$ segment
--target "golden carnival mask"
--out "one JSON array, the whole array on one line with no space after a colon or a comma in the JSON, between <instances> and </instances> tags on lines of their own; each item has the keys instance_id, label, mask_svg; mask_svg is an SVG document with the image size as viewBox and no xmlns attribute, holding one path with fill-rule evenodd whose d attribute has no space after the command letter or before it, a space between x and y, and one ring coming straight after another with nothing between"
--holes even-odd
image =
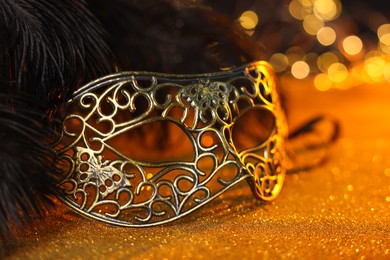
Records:
<instances>
[{"instance_id":1,"label":"golden carnival mask","mask_svg":"<svg viewBox=\"0 0 390 260\"><path fill-rule=\"evenodd\" d=\"M247 180L256 198L266 201L274 200L281 191L286 171L286 154L284 141L287 133L285 117L279 102L276 86L276 76L267 62L257 62L245 66L217 73L188 75L173 75L143 72L123 72L107 76L90 83L78 90L67 104L63 121L62 135L55 147L61 159L60 163L64 171L59 184L63 199L71 208L86 216L116 225L135 227L163 224L185 216L209 202L239 182Z\"/></svg>"}]
</instances>

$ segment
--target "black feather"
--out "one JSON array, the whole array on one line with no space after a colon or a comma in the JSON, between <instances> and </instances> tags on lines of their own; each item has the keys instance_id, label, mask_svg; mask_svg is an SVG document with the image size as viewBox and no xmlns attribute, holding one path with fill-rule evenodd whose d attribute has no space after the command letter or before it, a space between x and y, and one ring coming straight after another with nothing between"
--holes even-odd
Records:
<instances>
[{"instance_id":1,"label":"black feather","mask_svg":"<svg viewBox=\"0 0 390 260\"><path fill-rule=\"evenodd\" d=\"M67 98L71 92L80 84L113 71L110 53L104 41L104 35L98 23L80 1L72 0L0 0L0 78L8 83L9 90L16 89L34 96L37 100L50 107Z\"/></svg>"},{"instance_id":2,"label":"black feather","mask_svg":"<svg viewBox=\"0 0 390 260\"><path fill-rule=\"evenodd\" d=\"M55 164L56 160L56 155L50 145L52 142L50 138L55 138L50 127L48 120L43 113L39 113L39 104L35 103L32 98L22 95L16 95L10 96L9 93L0 93L0 172L0 234L4 240L11 237L11 227L17 227L29 220L31 216L41 216L45 206L48 205L50 195L56 194L56 168Z\"/></svg>"},{"instance_id":3,"label":"black feather","mask_svg":"<svg viewBox=\"0 0 390 260\"><path fill-rule=\"evenodd\" d=\"M40 216L50 201L50 195L56 193L55 184L57 183L55 178L57 170L54 165L56 155L49 144L53 131L52 114L71 94L80 85L95 78L114 71L113 59L105 42L103 29L81 1L75 0L0 0L0 161L0 235L4 241L12 236L13 227L27 222L31 216Z\"/></svg>"}]
</instances>

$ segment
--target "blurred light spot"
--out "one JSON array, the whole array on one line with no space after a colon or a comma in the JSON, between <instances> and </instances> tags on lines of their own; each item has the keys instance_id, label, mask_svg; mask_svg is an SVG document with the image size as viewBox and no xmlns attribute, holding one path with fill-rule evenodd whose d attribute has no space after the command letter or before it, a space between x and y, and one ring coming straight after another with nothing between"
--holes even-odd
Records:
<instances>
[{"instance_id":1,"label":"blurred light spot","mask_svg":"<svg viewBox=\"0 0 390 260\"><path fill-rule=\"evenodd\" d=\"M350 72L351 78L353 81L354 86L356 86L363 83L364 81L365 72L364 71L364 65L362 62L358 62L353 65L349 72Z\"/></svg>"},{"instance_id":2,"label":"blurred light spot","mask_svg":"<svg viewBox=\"0 0 390 260\"><path fill-rule=\"evenodd\" d=\"M332 52L326 52L319 56L317 60L317 65L320 70L325 73L328 71L329 66L335 63L339 62L337 55Z\"/></svg>"},{"instance_id":3,"label":"blurred light spot","mask_svg":"<svg viewBox=\"0 0 390 260\"><path fill-rule=\"evenodd\" d=\"M337 0L314 0L314 3L313 10L316 16L320 19L324 21L330 21L335 19L340 15L341 11L341 5L339 1Z\"/></svg>"},{"instance_id":4,"label":"blurred light spot","mask_svg":"<svg viewBox=\"0 0 390 260\"><path fill-rule=\"evenodd\" d=\"M329 78L327 74L323 73L320 73L319 75L318 73L314 79L314 84L317 90L321 91L325 91L329 90L332 86L332 82Z\"/></svg>"},{"instance_id":5,"label":"blurred light spot","mask_svg":"<svg viewBox=\"0 0 390 260\"><path fill-rule=\"evenodd\" d=\"M381 43L383 43L385 45L390 45L390 24L383 24L378 28L377 33L378 37Z\"/></svg>"},{"instance_id":6,"label":"blurred light spot","mask_svg":"<svg viewBox=\"0 0 390 260\"><path fill-rule=\"evenodd\" d=\"M366 72L370 78L376 82L379 82L383 80L384 78L385 65L386 65L384 60L383 58L378 56L373 56L375 57L370 57L366 58L364 67Z\"/></svg>"},{"instance_id":7,"label":"blurred light spot","mask_svg":"<svg viewBox=\"0 0 390 260\"><path fill-rule=\"evenodd\" d=\"M328 46L334 43L336 39L336 33L334 29L330 27L322 27L317 33L317 39L322 45L327 46Z\"/></svg>"},{"instance_id":8,"label":"blurred light spot","mask_svg":"<svg viewBox=\"0 0 390 260\"><path fill-rule=\"evenodd\" d=\"M329 78L334 82L337 83L343 82L347 78L348 74L348 71L345 65L337 62L329 66L328 71Z\"/></svg>"},{"instance_id":9,"label":"blurred light spot","mask_svg":"<svg viewBox=\"0 0 390 260\"><path fill-rule=\"evenodd\" d=\"M388 54L390 54L390 45L386 45L381 42L380 43L380 50L385 53Z\"/></svg>"},{"instance_id":10,"label":"blurred light spot","mask_svg":"<svg viewBox=\"0 0 390 260\"><path fill-rule=\"evenodd\" d=\"M309 66L310 70L310 72L317 72L318 70L317 62L318 56L318 54L313 52L309 52L311 53L306 54L303 59Z\"/></svg>"},{"instance_id":11,"label":"blurred light spot","mask_svg":"<svg viewBox=\"0 0 390 260\"><path fill-rule=\"evenodd\" d=\"M363 46L362 40L358 37L354 35L352 35L347 37L343 40L342 44L344 51L349 55L355 55L359 54L362 50Z\"/></svg>"},{"instance_id":12,"label":"blurred light spot","mask_svg":"<svg viewBox=\"0 0 390 260\"><path fill-rule=\"evenodd\" d=\"M299 1L302 5L302 6L312 9L313 5L312 0L299 0Z\"/></svg>"},{"instance_id":13,"label":"blurred light spot","mask_svg":"<svg viewBox=\"0 0 390 260\"><path fill-rule=\"evenodd\" d=\"M307 3L311 1L304 1L292 0L289 4L289 11L292 16L296 19L301 20L305 19L304 18L312 13L312 6Z\"/></svg>"},{"instance_id":14,"label":"blurred light spot","mask_svg":"<svg viewBox=\"0 0 390 260\"><path fill-rule=\"evenodd\" d=\"M385 34L380 38L380 42L385 45L390 45L390 32Z\"/></svg>"},{"instance_id":15,"label":"blurred light spot","mask_svg":"<svg viewBox=\"0 0 390 260\"><path fill-rule=\"evenodd\" d=\"M291 72L294 77L298 79L302 79L307 77L310 71L309 65L304 61L298 61L294 63L291 68Z\"/></svg>"},{"instance_id":16,"label":"blurred light spot","mask_svg":"<svg viewBox=\"0 0 390 260\"><path fill-rule=\"evenodd\" d=\"M285 52L288 60L289 65L291 65L300 60L302 60L305 54L305 53L300 47L296 46L290 48Z\"/></svg>"},{"instance_id":17,"label":"blurred light spot","mask_svg":"<svg viewBox=\"0 0 390 260\"><path fill-rule=\"evenodd\" d=\"M288 60L287 56L281 53L274 53L270 58L270 63L273 67L276 72L282 72L286 70L288 66Z\"/></svg>"},{"instance_id":18,"label":"blurred light spot","mask_svg":"<svg viewBox=\"0 0 390 260\"><path fill-rule=\"evenodd\" d=\"M316 35L319 30L324 26L324 22L322 20L318 19L318 17L314 15L309 15L304 19L303 23L303 27L306 32L311 35Z\"/></svg>"},{"instance_id":19,"label":"blurred light spot","mask_svg":"<svg viewBox=\"0 0 390 260\"><path fill-rule=\"evenodd\" d=\"M390 82L390 64L388 63L387 62L384 68L384 76L387 81Z\"/></svg>"},{"instance_id":20,"label":"blurred light spot","mask_svg":"<svg viewBox=\"0 0 390 260\"><path fill-rule=\"evenodd\" d=\"M367 59L375 57L380 57L382 56L381 52L380 52L376 50L371 50L373 51L368 52L365 57L365 59Z\"/></svg>"},{"instance_id":21,"label":"blurred light spot","mask_svg":"<svg viewBox=\"0 0 390 260\"><path fill-rule=\"evenodd\" d=\"M256 13L252 11L246 11L242 13L239 19L241 26L245 29L249 30L253 29L257 26L258 22L258 17Z\"/></svg>"}]
</instances>

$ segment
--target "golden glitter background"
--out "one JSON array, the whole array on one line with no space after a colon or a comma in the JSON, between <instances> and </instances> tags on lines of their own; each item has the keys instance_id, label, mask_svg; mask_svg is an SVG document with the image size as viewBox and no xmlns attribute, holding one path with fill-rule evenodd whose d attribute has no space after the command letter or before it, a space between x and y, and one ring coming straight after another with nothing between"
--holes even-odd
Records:
<instances>
[{"instance_id":1,"label":"golden glitter background","mask_svg":"<svg viewBox=\"0 0 390 260\"><path fill-rule=\"evenodd\" d=\"M267 204L261 204L252 197L248 186L244 183L193 214L180 220L164 226L149 228L119 228L81 217L62 205L58 206L55 212L50 212L44 221L34 221L32 225L18 235L14 248L6 258L13 259L188 259L278 259L282 258L321 259L347 258L354 259L381 259L390 258L390 134L389 106L390 89L388 84L365 85L342 91L335 89L324 92L317 91L312 85L311 81L300 81L290 78L282 80L282 88L286 95L290 124L292 128L312 116L321 113L332 115L340 121L342 128L342 135L332 149L329 161L325 165L312 170L287 176L284 189L277 201Z\"/></svg>"}]
</instances>

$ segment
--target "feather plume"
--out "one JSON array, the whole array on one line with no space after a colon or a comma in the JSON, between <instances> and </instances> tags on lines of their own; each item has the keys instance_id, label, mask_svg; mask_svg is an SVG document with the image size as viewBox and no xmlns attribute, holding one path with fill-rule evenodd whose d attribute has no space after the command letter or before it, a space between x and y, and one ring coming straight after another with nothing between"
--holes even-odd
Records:
<instances>
[{"instance_id":1,"label":"feather plume","mask_svg":"<svg viewBox=\"0 0 390 260\"><path fill-rule=\"evenodd\" d=\"M65 0L61 1L55 0L1 0L0 9L0 78L8 83L8 89L13 91L14 89L29 94L50 108L58 102L64 100L79 85L99 76L112 72L110 53L104 41L104 35L98 23L81 2L74 0Z\"/></svg>"},{"instance_id":2,"label":"feather plume","mask_svg":"<svg viewBox=\"0 0 390 260\"><path fill-rule=\"evenodd\" d=\"M0 165L0 235L4 240L13 236L10 227L26 223L31 216L41 215L50 195L55 193L55 174L57 170L54 166L56 156L49 144L53 126L52 114L71 94L78 86L90 80L114 71L113 58L105 42L104 33L97 21L81 1L73 0L0 0Z\"/></svg>"},{"instance_id":3,"label":"feather plume","mask_svg":"<svg viewBox=\"0 0 390 260\"><path fill-rule=\"evenodd\" d=\"M0 93L0 175L0 234L5 242L7 238L11 238L11 227L17 227L26 222L33 216L40 216L49 201L49 196L56 193L56 179L55 175L56 169L55 165L56 159L56 154L50 146L51 141L50 138L55 136L51 134L52 130L48 123L48 120L42 117L43 113L39 113L39 105L30 98L23 95L14 95L10 97L9 93Z\"/></svg>"}]
</instances>

